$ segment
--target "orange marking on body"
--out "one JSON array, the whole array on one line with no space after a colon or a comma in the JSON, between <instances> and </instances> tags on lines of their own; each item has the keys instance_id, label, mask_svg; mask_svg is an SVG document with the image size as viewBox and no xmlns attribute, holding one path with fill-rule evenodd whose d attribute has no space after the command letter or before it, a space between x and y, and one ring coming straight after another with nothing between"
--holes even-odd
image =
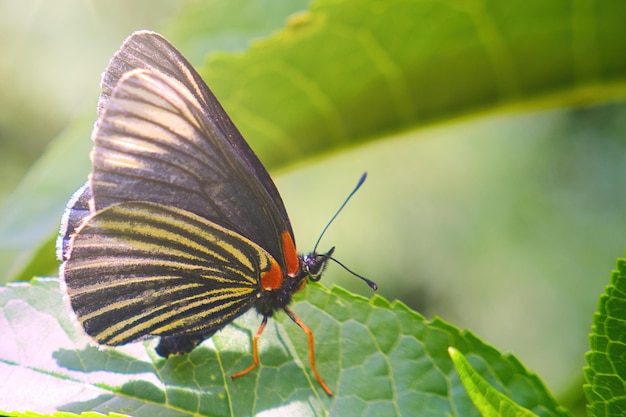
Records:
<instances>
[{"instance_id":1,"label":"orange marking on body","mask_svg":"<svg viewBox=\"0 0 626 417\"><path fill-rule=\"evenodd\" d=\"M283 273L281 269L279 264L272 258L270 264L270 269L266 271L261 274L261 288L268 290L273 289L277 289L281 288L282 283L283 279Z\"/></svg>"},{"instance_id":2,"label":"orange marking on body","mask_svg":"<svg viewBox=\"0 0 626 417\"><path fill-rule=\"evenodd\" d=\"M296 276L300 266L299 261L296 250L295 245L291 236L288 231L284 231L281 235L282 245L285 262L287 269L287 274L292 277Z\"/></svg>"}]
</instances>

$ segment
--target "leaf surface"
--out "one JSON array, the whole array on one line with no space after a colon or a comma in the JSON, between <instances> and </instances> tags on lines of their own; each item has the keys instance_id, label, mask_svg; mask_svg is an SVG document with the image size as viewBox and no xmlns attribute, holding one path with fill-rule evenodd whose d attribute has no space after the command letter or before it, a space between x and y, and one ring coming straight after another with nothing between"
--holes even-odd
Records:
<instances>
[{"instance_id":1,"label":"leaf surface","mask_svg":"<svg viewBox=\"0 0 626 417\"><path fill-rule=\"evenodd\" d=\"M314 332L317 368L335 394L329 398L318 385L310 370L307 339L304 333L282 314L266 330L259 344L261 365L250 374L233 381L229 376L251 364L250 339L261 321L253 314L248 314L216 334L190 354L165 360L154 353L155 339L114 348L97 349L71 321L55 279L38 279L27 283L13 284L0 289L0 332L3 336L0 352L0 373L5 376L0 382L0 407L8 411L52 412L58 410L78 413L84 411L115 412L138 416L324 415L365 416L394 415L461 416L480 416L462 386L447 352L448 346L455 346L479 365L480 374L517 402L541 416L565 416L540 380L525 370L514 357L501 355L469 333L463 333L439 319L428 321L399 302L390 303L379 296L367 301L337 288L329 289L312 283L299 295L293 309Z\"/></svg>"},{"instance_id":2,"label":"leaf surface","mask_svg":"<svg viewBox=\"0 0 626 417\"><path fill-rule=\"evenodd\" d=\"M610 285L606 288L606 292L600 298L598 310L594 316L592 331L590 338L590 346L591 350L586 356L588 367L585 368L585 379L587 383L584 387L588 402L588 415L592 417L600 416L604 417L625 415L626 409L626 284L626 259L619 259L617 266L617 270L613 272Z\"/></svg>"}]
</instances>

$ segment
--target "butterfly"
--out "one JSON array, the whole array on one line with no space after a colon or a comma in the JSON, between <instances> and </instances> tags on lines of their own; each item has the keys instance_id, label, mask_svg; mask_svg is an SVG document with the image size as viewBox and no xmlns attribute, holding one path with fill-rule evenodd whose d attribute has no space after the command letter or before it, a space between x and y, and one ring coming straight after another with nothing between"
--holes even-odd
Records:
<instances>
[{"instance_id":1,"label":"butterfly","mask_svg":"<svg viewBox=\"0 0 626 417\"><path fill-rule=\"evenodd\" d=\"M316 369L313 333L289 307L293 295L309 281L318 281L328 262L332 257L334 248L325 253L298 254L291 224L278 190L264 167L199 75L177 49L158 33L142 31L131 34L112 58L103 76L97 119L92 136L94 144L91 154L93 169L86 184L75 193L67 204L57 245L62 286L78 321L90 337L100 344L115 346L152 337L160 337L156 352L163 357L189 353L200 343L250 309L256 309L263 321L252 340L253 364L231 376L235 378L251 372L259 362L257 343L269 319L277 310L283 310L308 336L311 368L319 384L328 395L333 394ZM355 273L375 290L377 285Z\"/></svg>"}]
</instances>

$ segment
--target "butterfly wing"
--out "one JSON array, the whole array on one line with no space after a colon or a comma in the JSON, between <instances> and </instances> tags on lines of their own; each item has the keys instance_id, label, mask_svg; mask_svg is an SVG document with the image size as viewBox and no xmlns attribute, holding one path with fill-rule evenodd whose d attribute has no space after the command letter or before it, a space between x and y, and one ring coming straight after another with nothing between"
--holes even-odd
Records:
<instances>
[{"instance_id":1,"label":"butterfly wing","mask_svg":"<svg viewBox=\"0 0 626 417\"><path fill-rule=\"evenodd\" d=\"M90 187L88 182L75 192L68 202L67 207L62 218L60 230L56 243L57 255L57 259L64 261L67 257L70 246L71 237L85 219L91 214L89 204L92 198Z\"/></svg>"},{"instance_id":2,"label":"butterfly wing","mask_svg":"<svg viewBox=\"0 0 626 417\"><path fill-rule=\"evenodd\" d=\"M180 53L157 33L143 31L131 35L112 59L103 78L103 90L99 104L99 120L93 134L95 145L92 155L94 169L89 181L96 211L124 201L150 201L187 210L236 231L264 248L278 261L283 271L293 271L297 266L293 232L282 200L270 176L199 75Z\"/></svg>"},{"instance_id":3,"label":"butterfly wing","mask_svg":"<svg viewBox=\"0 0 626 417\"><path fill-rule=\"evenodd\" d=\"M277 189L264 167L225 112L219 102L193 67L180 52L158 33L147 31L137 31L127 38L111 60L103 77L102 84L102 91L98 105L98 113L101 113L118 82L124 74L135 69L147 69L151 71L160 73L183 84L201 102L201 107L207 118L215 124L216 130L223 133L225 140L229 141L233 151L237 154L239 162L245 164L271 196L273 200L281 203L276 207L289 225L287 214Z\"/></svg>"},{"instance_id":4,"label":"butterfly wing","mask_svg":"<svg viewBox=\"0 0 626 417\"><path fill-rule=\"evenodd\" d=\"M67 294L78 319L88 334L101 344L117 345L151 336L173 336L202 335L196 342L210 335L250 308L260 290L259 276L271 267L272 258L264 249L234 232L187 211L154 203L142 202L130 202L113 205L86 218L72 239L69 260L62 268Z\"/></svg>"},{"instance_id":5,"label":"butterfly wing","mask_svg":"<svg viewBox=\"0 0 626 417\"><path fill-rule=\"evenodd\" d=\"M157 34L142 32L130 37L113 59L104 77L98 121L94 130L93 169L87 185L77 192L68 205L58 245L63 262L61 273L72 307L87 333L100 343L116 345L150 336L162 336L157 351L164 356L186 352L252 306L262 288L279 288L285 272L291 273L298 268L292 230L281 199L270 177L198 75L174 48Z\"/></svg>"}]
</instances>

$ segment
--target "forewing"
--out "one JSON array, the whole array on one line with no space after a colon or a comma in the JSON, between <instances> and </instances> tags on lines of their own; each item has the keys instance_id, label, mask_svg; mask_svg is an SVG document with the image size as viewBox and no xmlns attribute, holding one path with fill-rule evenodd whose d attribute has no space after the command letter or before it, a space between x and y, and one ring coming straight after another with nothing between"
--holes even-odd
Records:
<instances>
[{"instance_id":1,"label":"forewing","mask_svg":"<svg viewBox=\"0 0 626 417\"><path fill-rule=\"evenodd\" d=\"M87 218L72 237L71 245L61 271L72 307L78 319L88 334L101 344L117 345L151 336L205 335L216 331L250 308L260 290L259 275L270 267L271 256L261 248L239 235L203 218L180 209L147 202L135 202L113 205Z\"/></svg>"},{"instance_id":2,"label":"forewing","mask_svg":"<svg viewBox=\"0 0 626 417\"><path fill-rule=\"evenodd\" d=\"M91 183L97 210L119 202L141 199L180 207L232 228L265 248L284 266L281 233L287 232L293 242L293 232L282 200L268 173L241 135L205 83L185 58L161 36L152 32L143 31L132 34L112 59L103 78L102 93L99 104L99 120L93 136L96 146L93 154L94 170ZM148 82L138 76L128 78L128 73L143 68L152 80ZM124 158L131 160L130 164L124 163Z\"/></svg>"}]
</instances>

